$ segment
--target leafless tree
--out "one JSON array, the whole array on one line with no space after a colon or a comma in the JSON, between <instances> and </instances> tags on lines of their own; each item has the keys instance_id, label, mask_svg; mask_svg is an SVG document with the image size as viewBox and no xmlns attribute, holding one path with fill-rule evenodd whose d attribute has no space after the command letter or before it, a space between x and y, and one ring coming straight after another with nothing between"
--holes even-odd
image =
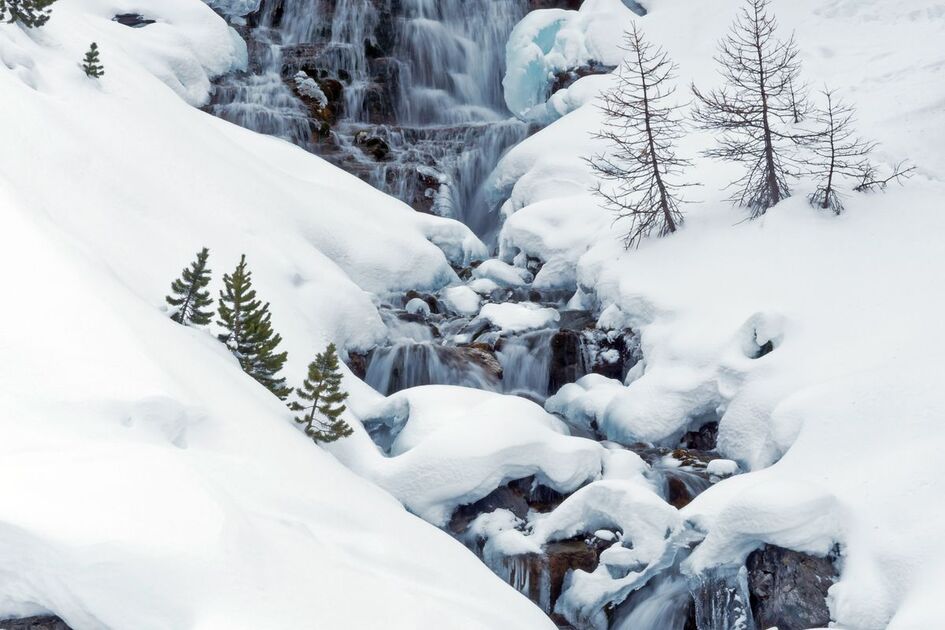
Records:
<instances>
[{"instance_id":1,"label":"leafless tree","mask_svg":"<svg viewBox=\"0 0 945 630\"><path fill-rule=\"evenodd\" d=\"M674 144L682 134L681 106L675 103L673 82L676 67L663 50L646 42L641 31L635 24L625 35L623 48L627 54L626 60L617 71L617 85L603 95L604 127L595 137L608 141L610 151L587 160L603 182L595 189L620 220L630 220L625 242L627 249L638 245L642 239L652 234L664 236L677 230L684 220L680 207L682 189L690 185L678 182L690 162L676 155Z\"/></svg>"},{"instance_id":2,"label":"leafless tree","mask_svg":"<svg viewBox=\"0 0 945 630\"><path fill-rule=\"evenodd\" d=\"M875 172L868 157L877 145L854 136L854 108L836 98L832 90L824 89L823 94L825 103L822 109L814 110L813 119L818 129L808 144L810 151L802 160L810 175L818 179L818 187L808 198L812 205L840 214L844 208L838 187L842 179L854 179L860 181L872 178L871 172Z\"/></svg>"},{"instance_id":3,"label":"leafless tree","mask_svg":"<svg viewBox=\"0 0 945 630\"><path fill-rule=\"evenodd\" d=\"M731 200L750 209L752 219L763 215L767 209L789 196L787 156L794 144L802 138L787 126L794 121L795 112L804 111L803 92L793 90L799 82L800 62L793 36L784 42L776 38L777 22L768 10L769 0L747 0L729 34L721 41L717 58L725 84L718 89L705 93L692 86L699 105L694 113L695 119L703 128L720 132L718 146L705 152L708 157L741 163L747 168L745 174L731 185L737 189Z\"/></svg>"}]
</instances>

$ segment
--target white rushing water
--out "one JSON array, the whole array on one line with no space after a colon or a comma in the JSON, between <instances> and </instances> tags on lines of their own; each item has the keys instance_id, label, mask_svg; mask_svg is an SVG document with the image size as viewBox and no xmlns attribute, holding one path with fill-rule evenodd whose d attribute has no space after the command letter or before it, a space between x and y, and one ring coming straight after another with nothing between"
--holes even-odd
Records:
<instances>
[{"instance_id":1,"label":"white rushing water","mask_svg":"<svg viewBox=\"0 0 945 630\"><path fill-rule=\"evenodd\" d=\"M497 229L497 217L480 193L481 185L506 149L525 137L527 126L511 118L504 104L501 82L505 59L505 43L511 30L527 11L526 0L286 0L280 2L263 0L250 33L251 72L225 78L217 87L210 109L213 114L245 127L282 138L328 158L390 194L436 214L460 219L489 240ZM285 82L300 57L324 79L337 80L343 87L343 111L333 126L330 140L319 134L320 121L310 119L307 109ZM356 145L366 137L382 141L391 151L381 159L368 155Z\"/></svg>"}]
</instances>

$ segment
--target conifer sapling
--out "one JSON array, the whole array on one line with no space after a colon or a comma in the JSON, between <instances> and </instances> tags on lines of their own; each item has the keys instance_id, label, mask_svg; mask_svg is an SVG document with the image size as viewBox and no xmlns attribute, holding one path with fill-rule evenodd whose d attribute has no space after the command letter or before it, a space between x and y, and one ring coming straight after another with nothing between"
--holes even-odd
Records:
<instances>
[{"instance_id":1,"label":"conifer sapling","mask_svg":"<svg viewBox=\"0 0 945 630\"><path fill-rule=\"evenodd\" d=\"M332 342L323 353L319 353L309 366L307 376L301 388L296 389L296 394L299 400L293 401L289 406L293 411L304 412L295 419L300 424L304 425L306 434L320 442L332 442L350 436L353 432L352 428L340 417L345 410L344 402L349 395L341 389L342 377L336 347Z\"/></svg>"},{"instance_id":2,"label":"conifer sapling","mask_svg":"<svg viewBox=\"0 0 945 630\"><path fill-rule=\"evenodd\" d=\"M207 268L207 262L209 251L205 246L197 255L197 259L188 268L184 268L180 277L172 282L171 289L173 296L166 296L167 303L174 308L171 319L179 323L186 325L190 324L199 326L208 325L212 321L213 311L204 309L212 305L213 301L210 297L209 291L205 290L211 279L211 270Z\"/></svg>"},{"instance_id":3,"label":"conifer sapling","mask_svg":"<svg viewBox=\"0 0 945 630\"><path fill-rule=\"evenodd\" d=\"M28 28L42 27L49 19L51 14L51 5L57 0L0 0L0 20L9 23L17 23Z\"/></svg>"},{"instance_id":4,"label":"conifer sapling","mask_svg":"<svg viewBox=\"0 0 945 630\"><path fill-rule=\"evenodd\" d=\"M232 274L223 274L224 288L221 292L218 309L219 323L225 330L219 337L237 358L243 370L284 401L293 390L285 385L285 378L277 376L287 358L287 352L275 352L282 340L281 336L273 331L268 303L262 304L252 286L252 274L248 269L244 254Z\"/></svg>"},{"instance_id":5,"label":"conifer sapling","mask_svg":"<svg viewBox=\"0 0 945 630\"><path fill-rule=\"evenodd\" d=\"M83 70L88 77L95 78L101 78L104 74L104 68L100 62L99 51L97 44L98 43L92 42L89 50L84 57Z\"/></svg>"}]
</instances>

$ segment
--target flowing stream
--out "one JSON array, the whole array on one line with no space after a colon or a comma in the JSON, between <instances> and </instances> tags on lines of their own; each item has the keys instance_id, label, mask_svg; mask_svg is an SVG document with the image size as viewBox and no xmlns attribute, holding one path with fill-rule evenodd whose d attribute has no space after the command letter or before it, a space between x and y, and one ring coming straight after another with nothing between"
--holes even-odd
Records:
<instances>
[{"instance_id":1,"label":"flowing stream","mask_svg":"<svg viewBox=\"0 0 945 630\"><path fill-rule=\"evenodd\" d=\"M221 79L208 109L217 116L259 132L280 137L322 156L420 210L462 220L488 242L499 227L497 214L486 203L479 189L504 152L526 136L527 126L511 118L504 105L501 81L504 71L505 42L512 28L528 12L529 0L263 0L258 10L244 18L232 16L249 44L251 69ZM561 386L593 371L621 379L638 359L638 340L603 335L594 329L591 313L567 311L560 297L502 289L482 297L493 302L532 302L529 307L555 308L562 314L559 322L537 330L505 334L476 318L454 314L435 296L424 296L427 307L411 310L404 296L394 297L380 309L390 333L389 343L365 357L363 379L384 395L427 383L458 385L523 396L541 404ZM615 609L609 627L621 630L684 630L694 622L699 630L752 629L741 575L720 575L696 585L670 570L655 576ZM594 568L598 555L580 540L552 543L542 555L505 559L492 568L550 614L569 570ZM651 465L654 486L674 505L683 505L711 485L703 466L680 466L663 450L640 451ZM536 505L554 504L564 498L534 487L526 493ZM308 86L310 99L301 98L300 81Z\"/></svg>"}]
</instances>

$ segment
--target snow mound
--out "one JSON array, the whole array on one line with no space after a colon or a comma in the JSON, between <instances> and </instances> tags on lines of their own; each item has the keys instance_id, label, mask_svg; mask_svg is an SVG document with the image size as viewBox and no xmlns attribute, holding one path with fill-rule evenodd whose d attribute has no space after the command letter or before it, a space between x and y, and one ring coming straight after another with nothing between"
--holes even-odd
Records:
<instances>
[{"instance_id":1,"label":"snow mound","mask_svg":"<svg viewBox=\"0 0 945 630\"><path fill-rule=\"evenodd\" d=\"M542 484L566 494L601 476L605 451L597 442L568 435L565 425L536 404L522 398L452 386L423 386L399 392L388 399L391 416L402 417L404 399L409 410L406 422L398 421L390 423L402 427L394 437L390 458L385 458L375 451L343 445L336 453L350 467L373 480L403 502L414 513L436 525L445 526L456 507L473 503L508 482L534 476Z\"/></svg>"},{"instance_id":2,"label":"snow mound","mask_svg":"<svg viewBox=\"0 0 945 630\"><path fill-rule=\"evenodd\" d=\"M449 308L458 314L462 315L471 316L477 314L481 303L481 299L478 293L467 285L461 286L449 287L441 291L441 296Z\"/></svg>"},{"instance_id":3,"label":"snow mound","mask_svg":"<svg viewBox=\"0 0 945 630\"><path fill-rule=\"evenodd\" d=\"M521 303L509 303L492 303L484 305L480 312L480 318L490 321L495 326L505 333L515 333L546 328L556 323L560 317L560 313L555 308L542 307L537 304L525 302Z\"/></svg>"},{"instance_id":4,"label":"snow mound","mask_svg":"<svg viewBox=\"0 0 945 630\"><path fill-rule=\"evenodd\" d=\"M500 287L516 287L523 286L531 282L533 278L530 272L522 268L513 266L497 259L489 259L482 263L473 270L473 275L475 279L490 280Z\"/></svg>"},{"instance_id":5,"label":"snow mound","mask_svg":"<svg viewBox=\"0 0 945 630\"><path fill-rule=\"evenodd\" d=\"M548 122L549 109L542 107L550 95L555 73L581 67L593 61L616 66L623 58L618 45L626 29L635 15L622 0L586 0L577 11L549 9L530 12L515 28L507 42L506 61L506 72L503 82L506 105L514 115L525 121ZM556 108L565 109L559 101Z\"/></svg>"}]
</instances>

